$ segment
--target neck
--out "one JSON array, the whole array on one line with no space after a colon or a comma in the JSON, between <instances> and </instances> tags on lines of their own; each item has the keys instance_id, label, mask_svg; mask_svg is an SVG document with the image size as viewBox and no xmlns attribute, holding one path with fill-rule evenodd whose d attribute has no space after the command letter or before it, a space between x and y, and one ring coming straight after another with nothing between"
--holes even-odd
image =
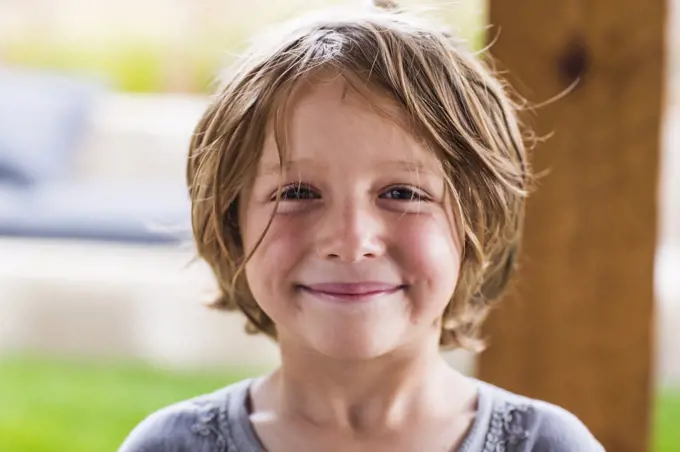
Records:
<instances>
[{"instance_id":1,"label":"neck","mask_svg":"<svg viewBox=\"0 0 680 452\"><path fill-rule=\"evenodd\" d=\"M466 388L467 380L448 366L439 353L437 340L427 344L400 350L369 360L338 360L288 344L281 344L282 366L269 377L267 394L264 398L271 400L274 406L270 406L281 416L304 421L315 426L355 432L393 430L422 414L430 417L448 416L456 405L455 388Z\"/></svg>"}]
</instances>

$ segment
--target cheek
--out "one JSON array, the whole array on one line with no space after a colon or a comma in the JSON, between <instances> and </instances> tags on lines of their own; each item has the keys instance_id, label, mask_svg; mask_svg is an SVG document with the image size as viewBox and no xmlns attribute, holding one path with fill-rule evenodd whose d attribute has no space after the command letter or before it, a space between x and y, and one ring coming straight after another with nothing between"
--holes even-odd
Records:
<instances>
[{"instance_id":1,"label":"cheek","mask_svg":"<svg viewBox=\"0 0 680 452\"><path fill-rule=\"evenodd\" d=\"M305 228L291 216L278 215L274 219L263 239L246 265L246 276L251 290L257 301L267 305L272 297L279 298L283 295L279 292L285 288L284 284L289 278L305 249L305 237L310 235L304 234ZM247 250L252 250L264 232L271 216L271 212L251 213L244 229L244 244Z\"/></svg>"},{"instance_id":2,"label":"cheek","mask_svg":"<svg viewBox=\"0 0 680 452\"><path fill-rule=\"evenodd\" d=\"M418 215L410 219L408 225L401 225L399 232L402 236L404 260L408 271L426 284L431 295L446 293L446 300L452 294L457 282L461 255L460 250L456 243L454 230L451 225L444 217L422 215Z\"/></svg>"}]
</instances>

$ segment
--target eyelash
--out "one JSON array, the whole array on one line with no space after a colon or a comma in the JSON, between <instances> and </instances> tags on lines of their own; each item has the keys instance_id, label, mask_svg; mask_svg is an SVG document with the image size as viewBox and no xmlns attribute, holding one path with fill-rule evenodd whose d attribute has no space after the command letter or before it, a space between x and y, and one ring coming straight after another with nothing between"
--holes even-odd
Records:
<instances>
[{"instance_id":1,"label":"eyelash","mask_svg":"<svg viewBox=\"0 0 680 452\"><path fill-rule=\"evenodd\" d=\"M283 187L281 194L281 201L301 201L315 199L319 199L318 194L314 193L314 188L307 184L296 184ZM400 185L396 185L388 188L383 194L391 193L392 194L399 191L411 193L405 198L382 198L400 201L428 202L432 199L428 196L419 188ZM303 193L311 194L314 198L307 198L300 195ZM276 193L270 199L271 203L276 201ZM290 198L286 197L291 193L296 196Z\"/></svg>"},{"instance_id":2,"label":"eyelash","mask_svg":"<svg viewBox=\"0 0 680 452\"><path fill-rule=\"evenodd\" d=\"M297 184L289 185L282 188L281 195L281 201L288 201L295 200L299 201L309 199L311 198L301 198L300 195L301 192L307 192L312 193L313 189L310 185L304 184L299 183ZM296 194L295 198L289 198L285 197L290 193ZM276 198L276 194L274 194L270 200L275 202Z\"/></svg>"}]
</instances>

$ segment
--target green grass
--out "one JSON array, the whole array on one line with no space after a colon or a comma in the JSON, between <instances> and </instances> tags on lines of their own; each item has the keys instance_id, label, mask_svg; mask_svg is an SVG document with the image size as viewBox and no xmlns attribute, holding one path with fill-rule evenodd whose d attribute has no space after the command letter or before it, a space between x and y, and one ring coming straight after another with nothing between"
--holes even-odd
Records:
<instances>
[{"instance_id":1,"label":"green grass","mask_svg":"<svg viewBox=\"0 0 680 452\"><path fill-rule=\"evenodd\" d=\"M211 391L243 378L262 373L254 369L231 369L221 372L186 373L160 369L141 364L107 362L97 363L24 357L0 359L0 451L7 452L101 452L115 451L129 431L149 413L165 405ZM662 390L655 405L654 452L680 452L680 388Z\"/></svg>"},{"instance_id":2,"label":"green grass","mask_svg":"<svg viewBox=\"0 0 680 452\"><path fill-rule=\"evenodd\" d=\"M680 451L680 388L666 388L662 389L655 402L654 425L653 437L654 441L654 446L653 450L656 452L676 452Z\"/></svg>"},{"instance_id":3,"label":"green grass","mask_svg":"<svg viewBox=\"0 0 680 452\"><path fill-rule=\"evenodd\" d=\"M82 452L115 451L129 431L144 417L152 411L167 404L214 390L258 372L246 369L233 369L223 372L196 374L173 372L139 364L119 363L89 363L74 361L58 361L34 358L8 358L0 361L0 451L7 452Z\"/></svg>"}]
</instances>

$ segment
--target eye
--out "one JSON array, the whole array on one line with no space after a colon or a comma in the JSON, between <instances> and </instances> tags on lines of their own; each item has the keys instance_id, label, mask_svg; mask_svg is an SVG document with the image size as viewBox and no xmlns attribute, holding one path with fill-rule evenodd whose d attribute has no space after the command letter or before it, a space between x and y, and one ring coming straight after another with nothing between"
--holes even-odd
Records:
<instances>
[{"instance_id":1,"label":"eye","mask_svg":"<svg viewBox=\"0 0 680 452\"><path fill-rule=\"evenodd\" d=\"M404 186L396 186L390 188L381 195L381 198L394 200L401 201L428 201L431 199L420 190Z\"/></svg>"},{"instance_id":2,"label":"eye","mask_svg":"<svg viewBox=\"0 0 680 452\"><path fill-rule=\"evenodd\" d=\"M281 201L294 201L303 200L318 199L319 195L308 185L299 183L283 187L280 196ZM276 193L271 197L271 201L276 201Z\"/></svg>"}]
</instances>

